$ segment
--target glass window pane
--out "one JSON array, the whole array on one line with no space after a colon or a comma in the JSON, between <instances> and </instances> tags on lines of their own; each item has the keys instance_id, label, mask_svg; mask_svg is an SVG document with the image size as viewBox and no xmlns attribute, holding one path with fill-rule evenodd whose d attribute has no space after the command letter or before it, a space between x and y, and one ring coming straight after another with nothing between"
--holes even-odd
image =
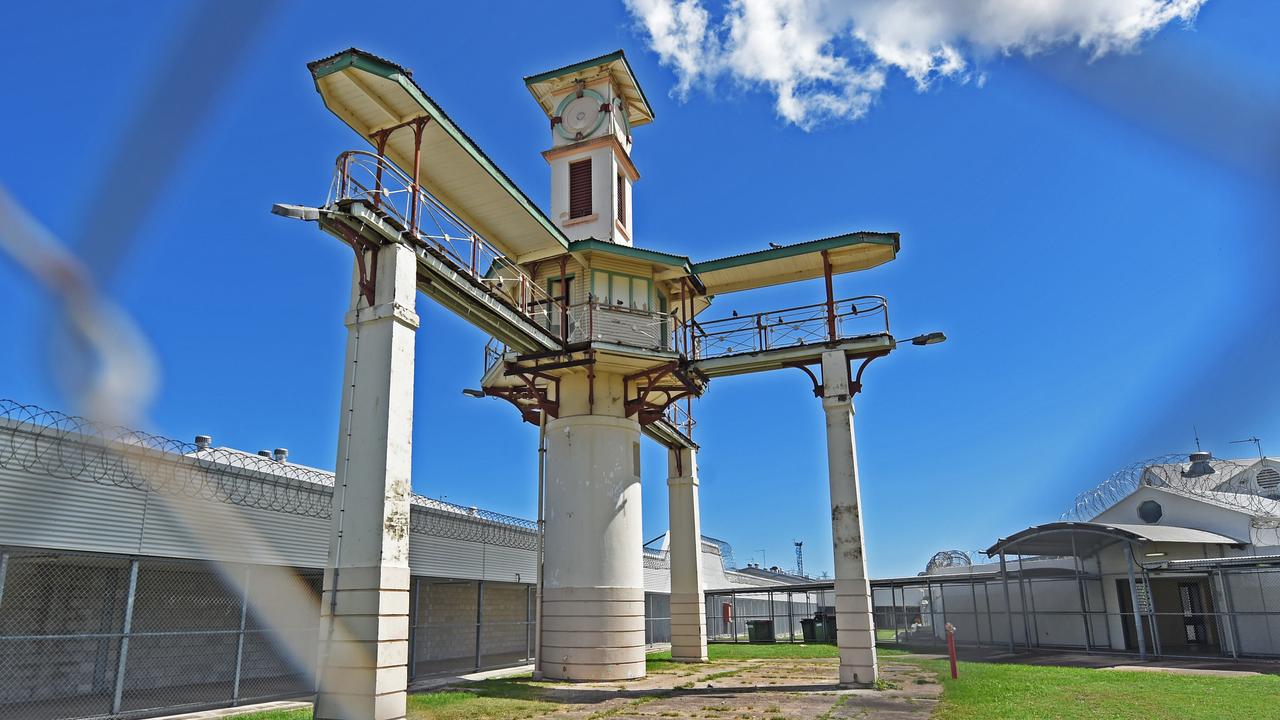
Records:
<instances>
[{"instance_id":1,"label":"glass window pane","mask_svg":"<svg viewBox=\"0 0 1280 720\"><path fill-rule=\"evenodd\" d=\"M646 279L637 278L632 280L632 296L631 303L634 308L647 311L650 309L650 281Z\"/></svg>"},{"instance_id":2,"label":"glass window pane","mask_svg":"<svg viewBox=\"0 0 1280 720\"><path fill-rule=\"evenodd\" d=\"M599 302L608 304L609 300L609 276L607 272L601 271L593 271L593 283L591 292L594 298Z\"/></svg>"},{"instance_id":3,"label":"glass window pane","mask_svg":"<svg viewBox=\"0 0 1280 720\"><path fill-rule=\"evenodd\" d=\"M615 306L627 306L630 299L630 277L613 275L611 279L610 305Z\"/></svg>"}]
</instances>

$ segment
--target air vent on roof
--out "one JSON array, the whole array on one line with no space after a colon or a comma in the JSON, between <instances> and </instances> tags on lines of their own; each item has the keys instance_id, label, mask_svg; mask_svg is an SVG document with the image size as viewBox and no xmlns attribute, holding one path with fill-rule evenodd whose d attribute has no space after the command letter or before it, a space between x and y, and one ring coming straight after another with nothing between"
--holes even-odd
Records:
<instances>
[{"instance_id":1,"label":"air vent on roof","mask_svg":"<svg viewBox=\"0 0 1280 720\"><path fill-rule=\"evenodd\" d=\"M194 441L197 448L202 450L211 448L212 440L211 436L205 435L195 435Z\"/></svg>"},{"instance_id":2,"label":"air vent on roof","mask_svg":"<svg viewBox=\"0 0 1280 720\"><path fill-rule=\"evenodd\" d=\"M1216 471L1210 462L1212 456L1210 452L1198 451L1189 455L1190 465L1186 470L1181 473L1183 477L1194 478L1214 474Z\"/></svg>"},{"instance_id":3,"label":"air vent on roof","mask_svg":"<svg viewBox=\"0 0 1280 720\"><path fill-rule=\"evenodd\" d=\"M1280 486L1280 471L1270 467L1265 467L1257 472L1255 479L1258 486L1263 489L1268 490L1273 490Z\"/></svg>"}]
</instances>

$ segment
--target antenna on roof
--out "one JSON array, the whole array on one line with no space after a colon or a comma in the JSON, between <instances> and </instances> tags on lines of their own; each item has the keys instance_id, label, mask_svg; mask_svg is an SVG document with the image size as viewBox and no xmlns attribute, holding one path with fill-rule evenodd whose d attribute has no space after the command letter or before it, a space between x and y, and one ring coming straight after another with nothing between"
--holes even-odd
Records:
<instances>
[{"instance_id":1,"label":"antenna on roof","mask_svg":"<svg viewBox=\"0 0 1280 720\"><path fill-rule=\"evenodd\" d=\"M1250 443L1254 444L1258 452L1260 459L1266 459L1261 445L1261 441L1257 436L1252 436L1246 439L1234 441L1230 441L1230 444L1237 444Z\"/></svg>"},{"instance_id":2,"label":"antenna on roof","mask_svg":"<svg viewBox=\"0 0 1280 720\"><path fill-rule=\"evenodd\" d=\"M1193 432L1195 439L1195 443L1197 448L1197 452L1202 451L1200 440L1198 436L1198 430L1193 423Z\"/></svg>"}]
</instances>

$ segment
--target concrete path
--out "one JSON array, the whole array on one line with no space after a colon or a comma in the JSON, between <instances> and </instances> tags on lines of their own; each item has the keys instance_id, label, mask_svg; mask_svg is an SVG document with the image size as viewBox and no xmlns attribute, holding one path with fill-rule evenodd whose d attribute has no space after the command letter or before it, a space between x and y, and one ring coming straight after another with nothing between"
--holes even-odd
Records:
<instances>
[{"instance_id":1,"label":"concrete path","mask_svg":"<svg viewBox=\"0 0 1280 720\"><path fill-rule=\"evenodd\" d=\"M879 720L928 720L942 690L934 675L914 665L886 660L882 666L882 689L849 689L838 686L838 661L833 658L814 659L725 660L690 666L679 665L653 670L645 679L623 682L591 683L538 683L544 699L560 706L546 716L569 720L606 717L612 720L652 720L656 718L763 718L769 720L815 720L819 718L875 718Z\"/></svg>"},{"instance_id":2,"label":"concrete path","mask_svg":"<svg viewBox=\"0 0 1280 720\"><path fill-rule=\"evenodd\" d=\"M1087 653L1075 651L1038 650L1010 652L1006 649L962 647L958 651L958 657L961 661L1087 668L1117 668L1153 670L1210 671L1228 674L1280 674L1280 663L1271 661L1193 658L1167 656L1143 662L1130 653ZM909 653L908 657L928 659L946 659L945 651L940 652L934 648L905 648Z\"/></svg>"}]
</instances>

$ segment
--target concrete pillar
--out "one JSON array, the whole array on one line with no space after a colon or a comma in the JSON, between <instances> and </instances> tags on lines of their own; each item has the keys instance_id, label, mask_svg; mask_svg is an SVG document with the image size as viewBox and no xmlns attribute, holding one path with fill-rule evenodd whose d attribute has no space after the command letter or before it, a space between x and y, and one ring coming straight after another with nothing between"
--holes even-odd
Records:
<instances>
[{"instance_id":1,"label":"concrete pillar","mask_svg":"<svg viewBox=\"0 0 1280 720\"><path fill-rule=\"evenodd\" d=\"M676 661L703 662L707 660L706 620L702 580L702 564L698 476L695 450L688 448L673 448L668 450L669 529L668 546L671 572L670 612L672 657Z\"/></svg>"},{"instance_id":2,"label":"concrete pillar","mask_svg":"<svg viewBox=\"0 0 1280 720\"><path fill-rule=\"evenodd\" d=\"M376 287L372 307L354 287L351 309L346 318L348 333L329 558L322 599L319 688L314 716L318 720L394 720L406 716L410 572L408 565L411 476L411 438L414 371L414 338L419 320L414 310L416 267L414 253L406 245L383 245L376 255Z\"/></svg>"},{"instance_id":3,"label":"concrete pillar","mask_svg":"<svg viewBox=\"0 0 1280 720\"><path fill-rule=\"evenodd\" d=\"M546 496L543 620L540 657L544 678L579 680L611 680L639 678L645 675L644 600L639 452L640 425L623 412L622 376L597 372L593 403L589 399L586 375L567 375L561 379L560 417L547 423Z\"/></svg>"},{"instance_id":4,"label":"concrete pillar","mask_svg":"<svg viewBox=\"0 0 1280 720\"><path fill-rule=\"evenodd\" d=\"M865 563L853 418L853 404L848 362L842 351L828 351L822 355L823 403L826 420L835 574L837 641L840 659L839 675L841 684L871 684L877 679L877 673L870 587Z\"/></svg>"}]
</instances>

